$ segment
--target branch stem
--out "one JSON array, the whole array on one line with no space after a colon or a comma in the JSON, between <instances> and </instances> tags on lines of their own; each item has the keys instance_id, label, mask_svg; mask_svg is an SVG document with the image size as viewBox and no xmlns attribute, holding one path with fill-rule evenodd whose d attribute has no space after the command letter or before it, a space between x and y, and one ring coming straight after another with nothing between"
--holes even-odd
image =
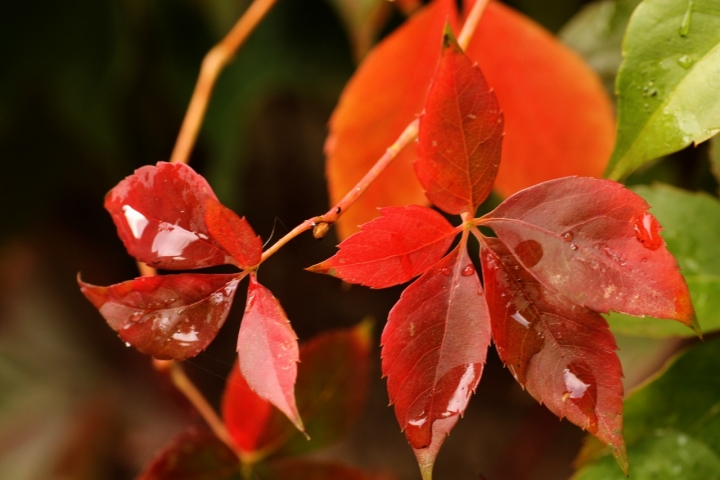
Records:
<instances>
[{"instance_id":1,"label":"branch stem","mask_svg":"<svg viewBox=\"0 0 720 480\"><path fill-rule=\"evenodd\" d=\"M205 55L201 66L200 73L176 142L170 158L170 162L177 163L188 163L190 154L194 146L216 82L221 71L234 56L237 51L268 12L277 0L254 0L228 34Z\"/></svg>"},{"instance_id":2,"label":"branch stem","mask_svg":"<svg viewBox=\"0 0 720 480\"><path fill-rule=\"evenodd\" d=\"M466 50L476 30L480 20L490 0L476 0L464 24L461 32L458 38L458 44L463 48L461 49Z\"/></svg>"}]
</instances>

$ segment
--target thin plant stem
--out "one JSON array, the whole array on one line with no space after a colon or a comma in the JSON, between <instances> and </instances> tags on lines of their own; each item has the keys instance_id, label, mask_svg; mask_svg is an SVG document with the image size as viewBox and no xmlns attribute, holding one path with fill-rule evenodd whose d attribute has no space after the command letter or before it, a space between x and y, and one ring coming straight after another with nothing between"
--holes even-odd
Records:
<instances>
[{"instance_id":1,"label":"thin plant stem","mask_svg":"<svg viewBox=\"0 0 720 480\"><path fill-rule=\"evenodd\" d=\"M237 454L242 462L243 456L237 447L224 423L219 417L213 408L209 404L205 398L189 378L180 364L174 361L167 365L158 364L158 360L154 362L157 370L167 370L173 384L188 400L192 404L214 433L218 438Z\"/></svg>"},{"instance_id":2,"label":"thin plant stem","mask_svg":"<svg viewBox=\"0 0 720 480\"><path fill-rule=\"evenodd\" d=\"M464 24L458 39L458 43L464 51L469 44L476 30L483 13L484 13L485 9L489 3L489 0L476 0Z\"/></svg>"},{"instance_id":3,"label":"thin plant stem","mask_svg":"<svg viewBox=\"0 0 720 480\"><path fill-rule=\"evenodd\" d=\"M234 56L237 51L268 12L277 0L254 0L229 33L215 46L207 53L202 62L200 73L176 142L170 158L170 162L177 163L188 163L190 154L194 146L213 90L217 79L221 71Z\"/></svg>"}]
</instances>

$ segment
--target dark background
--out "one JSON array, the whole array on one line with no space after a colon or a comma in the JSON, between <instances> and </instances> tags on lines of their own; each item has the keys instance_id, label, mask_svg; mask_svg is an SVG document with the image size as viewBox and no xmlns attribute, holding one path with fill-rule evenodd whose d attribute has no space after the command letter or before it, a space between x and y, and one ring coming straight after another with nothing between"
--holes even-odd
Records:
<instances>
[{"instance_id":1,"label":"dark background","mask_svg":"<svg viewBox=\"0 0 720 480\"><path fill-rule=\"evenodd\" d=\"M75 279L79 271L88 282L105 286L137 276L136 264L126 253L102 204L105 193L137 167L168 159L204 54L225 34L249 3L244 0L42 0L34 2L2 2L0 9L0 269L0 479L130 479L172 435L198 419L168 384L152 369L148 358L126 347L79 292ZM207 178L222 202L247 218L263 239L277 238L302 221L327 210L322 147L327 132L326 123L343 86L356 67L348 37L331 3L323 0L281 0L220 78L190 164ZM567 478L582 437L580 430L553 417L519 388L491 350L486 372L466 415L446 443L436 466L437 479L477 479L481 472L490 480L533 480ZM331 256L336 240L333 233L319 243L306 234L287 246L261 268L261 279L281 301L302 341L333 327L352 325L369 315L377 319L376 338L400 290L343 289L337 280L304 272L303 268ZM393 471L402 479L420 478L411 451L397 425L380 378L376 350L372 395L365 415L348 440L321 455L360 466ZM216 404L232 361L244 297L240 292L226 325L208 351L187 363L187 370ZM581 6L581 0L517 0L509 2L556 32ZM404 18L396 11L388 22L385 33Z\"/></svg>"}]
</instances>

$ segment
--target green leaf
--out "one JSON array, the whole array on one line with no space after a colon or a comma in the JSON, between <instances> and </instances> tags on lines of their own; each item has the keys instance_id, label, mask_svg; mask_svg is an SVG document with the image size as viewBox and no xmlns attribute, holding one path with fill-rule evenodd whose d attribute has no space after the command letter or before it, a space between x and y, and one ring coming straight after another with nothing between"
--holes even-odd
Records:
<instances>
[{"instance_id":1,"label":"green leaf","mask_svg":"<svg viewBox=\"0 0 720 480\"><path fill-rule=\"evenodd\" d=\"M716 340L700 345L684 353L671 363L662 376L631 394L625 403L625 434L630 462L630 475L633 480L670 479L677 480L720 480L720 374L720 341ZM590 458L574 476L573 480L622 480L626 478L607 451L600 451L589 441L580 457Z\"/></svg>"},{"instance_id":2,"label":"green leaf","mask_svg":"<svg viewBox=\"0 0 720 480\"><path fill-rule=\"evenodd\" d=\"M584 59L602 79L608 91L613 92L617 73L622 61L622 40L631 15L641 0L601 0L587 5L570 20L558 34L561 41L581 55Z\"/></svg>"},{"instance_id":3,"label":"green leaf","mask_svg":"<svg viewBox=\"0 0 720 480\"><path fill-rule=\"evenodd\" d=\"M690 290L697 317L703 333L708 333L720 329L720 240L720 202L709 194L688 192L670 186L658 184L651 187L641 186L632 189L642 197L652 206L651 211L656 217L663 229L662 234L669 250L676 258ZM650 318L640 318L614 313L610 313L608 320L613 331L628 335L662 338L672 336L691 337L695 335L693 331L678 323Z\"/></svg>"},{"instance_id":4,"label":"green leaf","mask_svg":"<svg viewBox=\"0 0 720 480\"><path fill-rule=\"evenodd\" d=\"M605 175L612 179L622 178L649 160L680 150L692 143L698 144L708 139L720 131L720 84L716 80L720 72L720 3L716 0L644 0L637 8L631 18L623 45L624 60L619 73L616 87L619 97L618 111L619 119L617 143Z\"/></svg>"}]
</instances>

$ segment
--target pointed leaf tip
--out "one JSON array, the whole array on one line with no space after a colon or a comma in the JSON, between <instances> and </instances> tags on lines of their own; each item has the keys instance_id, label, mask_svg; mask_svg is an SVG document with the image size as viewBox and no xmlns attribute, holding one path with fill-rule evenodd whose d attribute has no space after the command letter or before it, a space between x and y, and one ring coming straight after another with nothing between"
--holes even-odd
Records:
<instances>
[{"instance_id":1,"label":"pointed leaf tip","mask_svg":"<svg viewBox=\"0 0 720 480\"><path fill-rule=\"evenodd\" d=\"M458 44L456 37L454 33L451 25L449 21L445 25L443 33L443 49L447 48L452 47L459 51L460 48Z\"/></svg>"}]
</instances>

